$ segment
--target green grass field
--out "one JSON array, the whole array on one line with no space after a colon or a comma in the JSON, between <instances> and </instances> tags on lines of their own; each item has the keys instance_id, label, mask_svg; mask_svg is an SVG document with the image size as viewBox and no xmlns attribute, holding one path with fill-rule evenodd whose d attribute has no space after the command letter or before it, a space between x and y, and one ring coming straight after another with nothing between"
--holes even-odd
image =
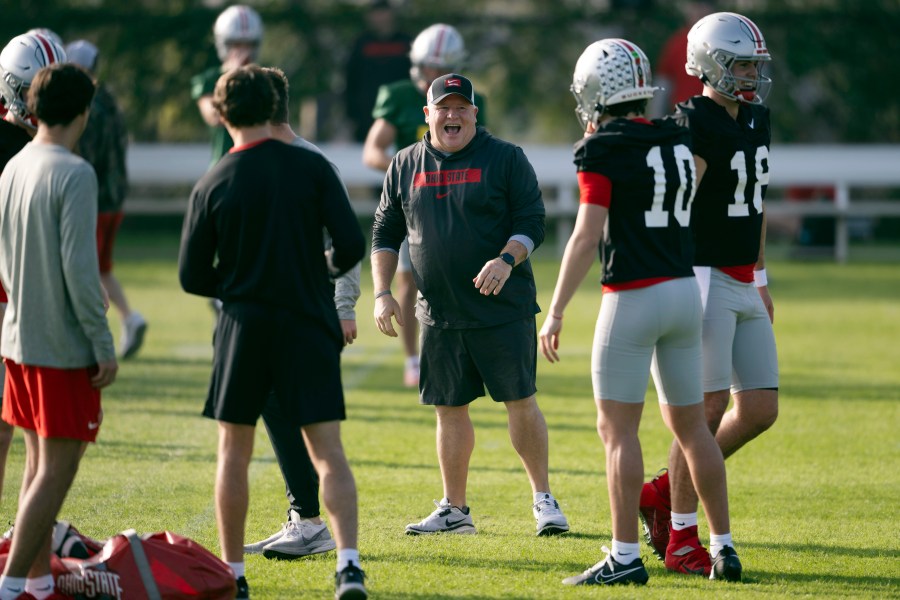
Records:
<instances>
[{"instance_id":1,"label":"green grass field","mask_svg":"<svg viewBox=\"0 0 900 600\"><path fill-rule=\"evenodd\" d=\"M776 311L775 325L781 365L781 414L774 428L728 461L733 533L746 571L742 585L671 575L643 548L651 578L646 588L606 589L566 588L559 581L596 563L610 539L603 447L597 436L589 372L590 343L600 298L596 270L567 311L560 365L551 365L539 356L538 398L549 424L551 483L573 527L569 536L534 538L530 490L522 467L508 441L504 409L483 398L472 405L477 437L469 485L469 500L479 532L477 536L414 538L403 535L404 525L427 515L442 492L434 447L434 411L418 405L416 395L402 387L400 342L378 334L372 319L371 281L364 264L363 295L358 305L359 340L345 351L343 366L349 418L343 428L344 443L356 476L360 501L360 547L372 597L390 599L672 597L900 597L900 468L900 278L897 263L797 263L773 260L768 269ZM210 372L212 314L204 300L181 293L176 276L177 234L131 234L121 240L116 270L134 304L150 321L146 345L137 359L121 365L118 382L104 394L105 419L97 445L90 448L61 515L89 536L103 538L130 527L142 532L169 530L191 537L218 554L213 502L216 424L199 416ZM334 553L288 562L247 557L253 599L328 598L333 594ZM246 541L259 540L278 530L286 509L283 485L270 445L261 426L251 469L251 503ZM641 433L647 477L663 466L671 437L661 420L651 385ZM0 514L2 520L13 520L24 451L20 434L11 451ZM559 266L546 250L536 263L540 304L547 307ZM111 312L114 335L118 336L118 321Z\"/></svg>"}]
</instances>

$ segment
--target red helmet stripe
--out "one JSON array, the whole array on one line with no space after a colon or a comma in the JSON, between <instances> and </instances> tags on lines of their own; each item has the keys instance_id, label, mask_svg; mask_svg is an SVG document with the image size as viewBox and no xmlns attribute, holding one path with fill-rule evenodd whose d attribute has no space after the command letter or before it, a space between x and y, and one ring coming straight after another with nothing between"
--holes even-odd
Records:
<instances>
[{"instance_id":1,"label":"red helmet stripe","mask_svg":"<svg viewBox=\"0 0 900 600\"><path fill-rule=\"evenodd\" d=\"M433 49L434 52L432 56L433 59L436 60L442 55L443 49L444 40L446 32L446 27L440 27L438 31L438 37L436 41L435 45Z\"/></svg>"},{"instance_id":2,"label":"red helmet stripe","mask_svg":"<svg viewBox=\"0 0 900 600\"><path fill-rule=\"evenodd\" d=\"M58 62L59 58L56 53L51 42L41 35L35 35L41 46L46 59L46 65L52 64Z\"/></svg>"},{"instance_id":3,"label":"red helmet stripe","mask_svg":"<svg viewBox=\"0 0 900 600\"><path fill-rule=\"evenodd\" d=\"M242 35L246 35L248 28L248 17L246 9L242 6L238 6L239 29Z\"/></svg>"},{"instance_id":4,"label":"red helmet stripe","mask_svg":"<svg viewBox=\"0 0 900 600\"><path fill-rule=\"evenodd\" d=\"M622 47L628 52L633 73L633 76L639 87L644 87L643 70L640 64L641 61L640 54L635 47L626 40L622 39L615 39L613 41Z\"/></svg>"},{"instance_id":5,"label":"red helmet stripe","mask_svg":"<svg viewBox=\"0 0 900 600\"><path fill-rule=\"evenodd\" d=\"M737 14L736 16L747 26L752 33L756 51L758 52L761 50L765 51L766 49L761 32L754 22L742 15Z\"/></svg>"}]
</instances>

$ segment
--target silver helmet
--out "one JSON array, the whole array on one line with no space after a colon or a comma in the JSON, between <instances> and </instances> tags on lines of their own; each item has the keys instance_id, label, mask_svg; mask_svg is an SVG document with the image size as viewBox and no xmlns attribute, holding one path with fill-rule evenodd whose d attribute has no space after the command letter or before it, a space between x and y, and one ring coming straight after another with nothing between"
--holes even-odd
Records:
<instances>
[{"instance_id":1,"label":"silver helmet","mask_svg":"<svg viewBox=\"0 0 900 600\"><path fill-rule=\"evenodd\" d=\"M463 39L459 32L452 26L445 24L433 24L419 33L412 44L409 56L411 64L411 78L418 83L422 79L421 68L426 67L439 69L448 73L459 70L466 57L465 47ZM429 85L431 81L423 81L424 85Z\"/></svg>"},{"instance_id":2,"label":"silver helmet","mask_svg":"<svg viewBox=\"0 0 900 600\"><path fill-rule=\"evenodd\" d=\"M38 71L42 68L57 62L65 62L66 55L62 47L51 39L40 34L27 33L14 37L0 53L0 94L8 110L20 124L33 129L37 126L27 107L26 93Z\"/></svg>"},{"instance_id":3,"label":"silver helmet","mask_svg":"<svg viewBox=\"0 0 900 600\"><path fill-rule=\"evenodd\" d=\"M213 28L216 48L219 59L224 62L227 58L229 45L237 42L254 43L258 47L262 40L263 32L263 26L261 18L255 10L245 5L234 5L223 11L217 18ZM256 58L255 52L251 60L255 62Z\"/></svg>"},{"instance_id":4,"label":"silver helmet","mask_svg":"<svg viewBox=\"0 0 900 600\"><path fill-rule=\"evenodd\" d=\"M753 21L737 13L721 12L706 16L695 24L688 34L686 71L720 94L732 100L757 104L763 101L771 83L770 79L762 74L762 63L772 61L762 34ZM757 66L757 77L753 79L735 76L732 70L734 63L742 61L754 62Z\"/></svg>"},{"instance_id":5,"label":"silver helmet","mask_svg":"<svg viewBox=\"0 0 900 600\"><path fill-rule=\"evenodd\" d=\"M624 39L603 39L588 46L577 61L570 89L576 100L576 116L584 129L588 123L596 123L610 105L644 99L650 99L659 88L651 85L651 72L649 60L646 55L636 44Z\"/></svg>"}]
</instances>

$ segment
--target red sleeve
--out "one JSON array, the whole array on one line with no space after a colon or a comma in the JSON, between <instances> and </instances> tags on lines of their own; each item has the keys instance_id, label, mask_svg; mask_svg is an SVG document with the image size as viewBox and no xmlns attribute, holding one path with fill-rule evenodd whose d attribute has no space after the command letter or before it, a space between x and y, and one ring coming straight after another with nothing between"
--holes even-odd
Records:
<instances>
[{"instance_id":1,"label":"red sleeve","mask_svg":"<svg viewBox=\"0 0 900 600\"><path fill-rule=\"evenodd\" d=\"M611 199L612 185L610 180L606 176L592 172L581 171L577 173L580 192L580 204L588 204L599 205L609 209Z\"/></svg>"}]
</instances>

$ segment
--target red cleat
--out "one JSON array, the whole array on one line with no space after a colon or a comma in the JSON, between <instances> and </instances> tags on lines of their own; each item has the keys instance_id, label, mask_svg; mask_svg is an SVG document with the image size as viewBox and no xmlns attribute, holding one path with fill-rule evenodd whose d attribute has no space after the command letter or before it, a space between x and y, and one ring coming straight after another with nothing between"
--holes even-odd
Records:
<instances>
[{"instance_id":1,"label":"red cleat","mask_svg":"<svg viewBox=\"0 0 900 600\"><path fill-rule=\"evenodd\" d=\"M652 550L659 560L665 560L670 536L671 506L669 481L667 469L663 469L655 478L643 485L639 505L639 513L643 526L645 538Z\"/></svg>"},{"instance_id":2,"label":"red cleat","mask_svg":"<svg viewBox=\"0 0 900 600\"><path fill-rule=\"evenodd\" d=\"M709 576L711 571L711 561L708 551L702 545L698 537L696 525L683 530L673 530L665 556L665 565L668 570L691 575L698 575Z\"/></svg>"}]
</instances>

